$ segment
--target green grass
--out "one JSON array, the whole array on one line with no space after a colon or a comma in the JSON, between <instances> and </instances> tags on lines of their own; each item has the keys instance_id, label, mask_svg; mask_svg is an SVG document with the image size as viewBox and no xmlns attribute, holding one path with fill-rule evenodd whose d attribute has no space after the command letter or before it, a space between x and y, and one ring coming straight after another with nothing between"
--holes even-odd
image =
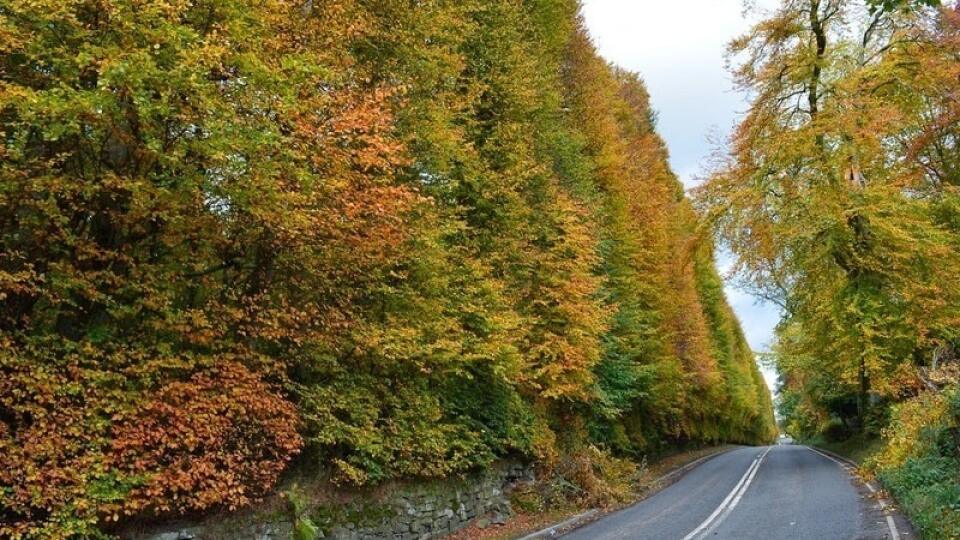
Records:
<instances>
[{"instance_id":1,"label":"green grass","mask_svg":"<svg viewBox=\"0 0 960 540\"><path fill-rule=\"evenodd\" d=\"M859 434L840 442L828 442L819 436L803 442L807 444L821 448L830 451L860 464L870 457L879 452L883 446L883 441L879 438Z\"/></svg>"},{"instance_id":2,"label":"green grass","mask_svg":"<svg viewBox=\"0 0 960 540\"><path fill-rule=\"evenodd\" d=\"M960 469L960 460L942 456L926 456L910 458L901 467L881 471L878 476L885 487L893 493L905 512L921 532L924 539L960 539L960 479L957 474Z\"/></svg>"}]
</instances>

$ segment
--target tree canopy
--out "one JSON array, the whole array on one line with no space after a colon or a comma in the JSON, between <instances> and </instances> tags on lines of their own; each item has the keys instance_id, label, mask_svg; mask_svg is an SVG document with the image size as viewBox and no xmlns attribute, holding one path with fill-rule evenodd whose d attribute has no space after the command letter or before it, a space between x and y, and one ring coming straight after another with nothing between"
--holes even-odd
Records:
<instances>
[{"instance_id":1,"label":"tree canopy","mask_svg":"<svg viewBox=\"0 0 960 540\"><path fill-rule=\"evenodd\" d=\"M162 517L245 505L271 490L291 463L320 467L340 484L365 485L403 477L443 476L482 467L505 455L523 455L548 467L593 448L622 457L637 457L686 443L765 442L774 435L770 398L746 341L723 295L710 243L700 241L699 219L669 165L642 80L599 59L582 26L576 0L446 0L413 3L396 0L161 0L0 0L0 456L0 536L19 538L92 537L131 517ZM935 308L919 276L916 310ZM901 229L890 229L884 242L904 243ZM920 243L915 256L934 256Z\"/></svg>"},{"instance_id":2,"label":"tree canopy","mask_svg":"<svg viewBox=\"0 0 960 540\"><path fill-rule=\"evenodd\" d=\"M957 347L960 309L960 238L958 234L957 57L957 10L896 3L902 9L880 10L852 1L791 0L730 45L732 54L744 60L735 71L737 82L754 97L750 109L730 141L730 157L697 196L722 239L737 253L742 280L765 297L779 304L786 313L778 328L778 364L783 377L787 419L798 433L815 434L831 422L843 422L845 429L879 430L886 410L870 403L896 401L915 394L922 386L922 373L940 352Z\"/></svg>"}]
</instances>

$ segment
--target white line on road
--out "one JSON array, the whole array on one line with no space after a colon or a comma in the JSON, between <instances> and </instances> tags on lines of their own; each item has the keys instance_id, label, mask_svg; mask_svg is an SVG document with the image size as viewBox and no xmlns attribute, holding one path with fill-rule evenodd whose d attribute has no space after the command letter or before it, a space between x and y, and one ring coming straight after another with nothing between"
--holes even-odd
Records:
<instances>
[{"instance_id":1,"label":"white line on road","mask_svg":"<svg viewBox=\"0 0 960 540\"><path fill-rule=\"evenodd\" d=\"M848 464L841 461L831 456L812 447L808 446L804 446L804 447L837 464L844 469L849 471L854 468Z\"/></svg>"},{"instance_id":2,"label":"white line on road","mask_svg":"<svg viewBox=\"0 0 960 540\"><path fill-rule=\"evenodd\" d=\"M750 484L753 480L762 461L766 455L773 447L769 447L754 459L750 466L721 504L694 530L685 536L683 540L691 540L708 533L708 527L712 530L711 524L715 526L722 522L733 508L737 505ZM716 519L722 515L721 519Z\"/></svg>"},{"instance_id":3,"label":"white line on road","mask_svg":"<svg viewBox=\"0 0 960 540\"><path fill-rule=\"evenodd\" d=\"M732 512L739 503L746 491L748 486L752 483L754 477L757 473L759 469L759 462L763 460L767 453L769 453L772 448L768 448L758 460L758 464L753 470L748 478L746 483L724 511L703 533L700 537L706 537L722 523Z\"/></svg>"},{"instance_id":4,"label":"white line on road","mask_svg":"<svg viewBox=\"0 0 960 540\"><path fill-rule=\"evenodd\" d=\"M888 512L886 501L882 497L878 497L878 503L886 515L886 520L891 536L891 540L900 540L899 532L894 519ZM852 472L853 468L829 455L814 448L806 446L811 451L836 463L849 472ZM875 494L878 491L868 482L864 480L864 484L871 493Z\"/></svg>"}]
</instances>

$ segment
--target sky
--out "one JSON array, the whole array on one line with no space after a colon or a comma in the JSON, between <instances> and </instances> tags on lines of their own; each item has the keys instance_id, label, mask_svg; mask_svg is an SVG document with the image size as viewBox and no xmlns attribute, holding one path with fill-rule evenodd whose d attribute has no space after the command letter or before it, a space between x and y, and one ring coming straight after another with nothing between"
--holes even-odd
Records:
<instances>
[{"instance_id":1,"label":"sky","mask_svg":"<svg viewBox=\"0 0 960 540\"><path fill-rule=\"evenodd\" d=\"M704 174L709 157L716 149L716 140L724 140L747 107L745 96L735 90L725 62L726 45L729 40L745 32L762 12L755 10L745 14L742 0L583 0L583 16L595 45L602 56L620 66L640 73L647 85L658 120L657 128L667 143L672 167L687 188L695 186ZM767 351L772 341L773 329L779 319L778 309L734 288L727 279L726 294L742 325L753 351ZM757 0L752 2L758 10L774 7L776 0ZM725 274L731 263L730 256L721 253L718 264ZM775 375L770 369L763 369L769 387L774 388Z\"/></svg>"}]
</instances>

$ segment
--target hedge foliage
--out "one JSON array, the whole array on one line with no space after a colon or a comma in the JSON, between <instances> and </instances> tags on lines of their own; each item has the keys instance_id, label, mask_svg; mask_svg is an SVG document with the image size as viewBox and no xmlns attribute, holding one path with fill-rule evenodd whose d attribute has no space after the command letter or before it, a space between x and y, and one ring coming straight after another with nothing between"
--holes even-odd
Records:
<instances>
[{"instance_id":1,"label":"hedge foliage","mask_svg":"<svg viewBox=\"0 0 960 540\"><path fill-rule=\"evenodd\" d=\"M890 490L925 538L960 538L960 390L954 386L941 394L925 393L894 408L891 424L884 432L885 445L882 450L868 462L868 467L877 473L886 488Z\"/></svg>"},{"instance_id":2,"label":"hedge foliage","mask_svg":"<svg viewBox=\"0 0 960 540\"><path fill-rule=\"evenodd\" d=\"M23 538L94 537L129 516L162 516L244 505L270 491L293 459L317 461L340 483L369 484L399 477L442 476L486 465L506 454L522 454L552 465L599 447L622 456L639 456L677 443L766 442L774 432L769 396L722 291L710 247L697 240L698 219L671 170L641 79L603 63L586 37L575 0L376 0L0 0L0 456L0 536Z\"/></svg>"}]
</instances>

